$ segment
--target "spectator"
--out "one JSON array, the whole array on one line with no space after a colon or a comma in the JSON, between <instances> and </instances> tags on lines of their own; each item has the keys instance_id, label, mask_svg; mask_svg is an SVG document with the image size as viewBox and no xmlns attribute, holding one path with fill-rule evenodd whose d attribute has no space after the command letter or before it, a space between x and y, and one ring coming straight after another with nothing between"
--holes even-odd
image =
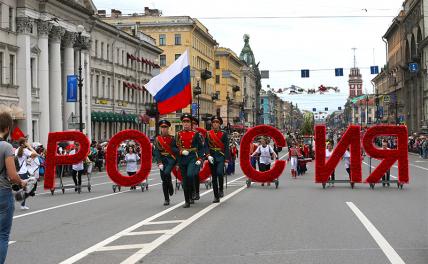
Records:
<instances>
[{"instance_id":1,"label":"spectator","mask_svg":"<svg viewBox=\"0 0 428 264\"><path fill-rule=\"evenodd\" d=\"M9 113L2 112L4 113L0 113L0 264L4 263L6 259L8 249L9 237L12 225L14 209L14 200L11 187L12 184L20 185L25 188L26 182L21 179L17 173L15 166L13 149L11 144L6 141L11 130L13 123L12 118Z\"/></svg>"},{"instance_id":2,"label":"spectator","mask_svg":"<svg viewBox=\"0 0 428 264\"><path fill-rule=\"evenodd\" d=\"M27 163L27 161L30 157L34 156L38 156L38 155L28 142L26 138L21 138L18 140L19 146L17 150L16 148L15 155L17 160L17 164L16 164L20 178L23 180L29 179L29 175L28 171L29 167ZM21 210L26 210L30 209L26 204L26 199L24 199L21 204Z\"/></svg>"}]
</instances>

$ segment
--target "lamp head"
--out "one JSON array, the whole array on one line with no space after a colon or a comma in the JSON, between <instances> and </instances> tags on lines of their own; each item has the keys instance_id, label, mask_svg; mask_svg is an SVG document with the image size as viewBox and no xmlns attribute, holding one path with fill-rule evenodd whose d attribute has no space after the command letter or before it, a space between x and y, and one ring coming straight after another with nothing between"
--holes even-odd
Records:
<instances>
[{"instance_id":1,"label":"lamp head","mask_svg":"<svg viewBox=\"0 0 428 264\"><path fill-rule=\"evenodd\" d=\"M77 33L82 33L86 30L85 29L83 25L78 25L76 29L77 31Z\"/></svg>"}]
</instances>

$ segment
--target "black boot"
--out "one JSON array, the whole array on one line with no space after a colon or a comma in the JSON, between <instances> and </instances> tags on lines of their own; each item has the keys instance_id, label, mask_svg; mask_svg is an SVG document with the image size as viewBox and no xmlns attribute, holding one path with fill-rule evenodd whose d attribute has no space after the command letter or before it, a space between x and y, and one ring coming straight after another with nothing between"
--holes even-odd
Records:
<instances>
[{"instance_id":1,"label":"black boot","mask_svg":"<svg viewBox=\"0 0 428 264\"><path fill-rule=\"evenodd\" d=\"M220 190L219 192L219 196L220 198L224 197L224 193L223 190Z\"/></svg>"},{"instance_id":2,"label":"black boot","mask_svg":"<svg viewBox=\"0 0 428 264\"><path fill-rule=\"evenodd\" d=\"M169 194L171 197L174 193L174 189L172 183L169 183L168 190L169 190Z\"/></svg>"},{"instance_id":3,"label":"black boot","mask_svg":"<svg viewBox=\"0 0 428 264\"><path fill-rule=\"evenodd\" d=\"M167 206L171 203L170 202L169 200L165 200L164 204L162 205Z\"/></svg>"},{"instance_id":4,"label":"black boot","mask_svg":"<svg viewBox=\"0 0 428 264\"><path fill-rule=\"evenodd\" d=\"M198 191L195 195L195 199L193 200L200 200L200 195Z\"/></svg>"},{"instance_id":5,"label":"black boot","mask_svg":"<svg viewBox=\"0 0 428 264\"><path fill-rule=\"evenodd\" d=\"M190 203L185 202L185 205L184 203L183 208L189 208L190 207Z\"/></svg>"},{"instance_id":6,"label":"black boot","mask_svg":"<svg viewBox=\"0 0 428 264\"><path fill-rule=\"evenodd\" d=\"M217 197L215 197L213 201L213 203L219 203L220 201L221 200Z\"/></svg>"}]
</instances>

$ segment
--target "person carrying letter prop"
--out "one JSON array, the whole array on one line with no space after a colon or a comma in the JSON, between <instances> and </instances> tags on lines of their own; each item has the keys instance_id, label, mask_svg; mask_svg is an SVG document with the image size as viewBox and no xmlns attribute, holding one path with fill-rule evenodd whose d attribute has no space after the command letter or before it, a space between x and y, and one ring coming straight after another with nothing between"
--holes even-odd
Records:
<instances>
[{"instance_id":1,"label":"person carrying letter prop","mask_svg":"<svg viewBox=\"0 0 428 264\"><path fill-rule=\"evenodd\" d=\"M185 202L184 208L188 208L195 202L192 198L193 182L193 177L198 174L194 172L199 170L199 169L202 164L204 152L204 148L202 143L200 134L192 129L192 123L191 125L192 115L184 113L181 117L182 124L183 126L183 130L178 132L177 133L175 140L172 145L172 149L175 154L177 158L178 163L183 179L182 183L183 187Z\"/></svg>"},{"instance_id":2,"label":"person carrying letter prop","mask_svg":"<svg viewBox=\"0 0 428 264\"><path fill-rule=\"evenodd\" d=\"M175 140L173 135L169 135L169 128L172 124L166 120L160 120L158 124L162 133L156 137L154 143L154 158L157 163L160 170L160 174L162 182L162 187L165 200L164 202L164 206L168 206L170 203L170 196L172 196L174 192L171 176L171 172L176 163L176 159L171 146Z\"/></svg>"},{"instance_id":3,"label":"person carrying letter prop","mask_svg":"<svg viewBox=\"0 0 428 264\"><path fill-rule=\"evenodd\" d=\"M211 119L213 129L207 132L206 144L208 148L208 154L207 158L210 163L212 178L214 197L213 203L220 203L220 198L224 196L223 189L224 169L227 165L230 159L230 150L228 146L229 139L226 132L221 130L220 127L223 122L222 118L214 115Z\"/></svg>"}]
</instances>

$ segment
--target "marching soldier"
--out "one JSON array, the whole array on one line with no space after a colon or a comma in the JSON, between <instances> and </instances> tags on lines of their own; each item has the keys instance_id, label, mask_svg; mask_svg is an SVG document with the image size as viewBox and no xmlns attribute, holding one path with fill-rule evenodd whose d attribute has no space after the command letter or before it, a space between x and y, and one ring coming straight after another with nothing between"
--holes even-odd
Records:
<instances>
[{"instance_id":1,"label":"marching soldier","mask_svg":"<svg viewBox=\"0 0 428 264\"><path fill-rule=\"evenodd\" d=\"M176 155L177 159L183 179L183 187L185 202L184 208L190 207L190 204L195 202L192 198L192 192L193 178L198 174L199 168L202 164L202 160L204 153L203 145L201 141L201 137L198 132L192 129L192 123L191 125L192 116L189 114L183 114L181 117L182 124L183 126L183 130L178 132L174 143L173 141L172 148L173 151Z\"/></svg>"},{"instance_id":2,"label":"marching soldier","mask_svg":"<svg viewBox=\"0 0 428 264\"><path fill-rule=\"evenodd\" d=\"M223 122L222 118L214 115L211 119L213 129L207 132L206 144L208 149L208 160L210 163L213 184L214 198L213 203L219 203L222 196L223 198L223 189L224 169L227 165L230 159L229 140L226 132L220 130L220 126Z\"/></svg>"},{"instance_id":3,"label":"marching soldier","mask_svg":"<svg viewBox=\"0 0 428 264\"><path fill-rule=\"evenodd\" d=\"M206 152L205 140L207 132L207 130L203 128L199 127L199 119L196 117L192 117L192 129L196 130L200 134L202 143L204 148L204 157L206 156L207 150ZM192 194L192 199L197 200L201 199L200 198L200 186L199 173L202 166L202 164L200 168L199 166L199 170L195 170L196 176L195 174L193 178L194 180L192 187L193 187Z\"/></svg>"},{"instance_id":4,"label":"marching soldier","mask_svg":"<svg viewBox=\"0 0 428 264\"><path fill-rule=\"evenodd\" d=\"M159 168L162 181L163 194L165 199L164 206L168 206L170 203L170 196L172 196L174 192L171 176L171 172L176 163L176 159L171 147L174 141L174 136L169 135L168 129L171 125L169 121L165 120L160 120L158 124L162 133L156 137L154 143L154 158L157 163Z\"/></svg>"}]
</instances>

